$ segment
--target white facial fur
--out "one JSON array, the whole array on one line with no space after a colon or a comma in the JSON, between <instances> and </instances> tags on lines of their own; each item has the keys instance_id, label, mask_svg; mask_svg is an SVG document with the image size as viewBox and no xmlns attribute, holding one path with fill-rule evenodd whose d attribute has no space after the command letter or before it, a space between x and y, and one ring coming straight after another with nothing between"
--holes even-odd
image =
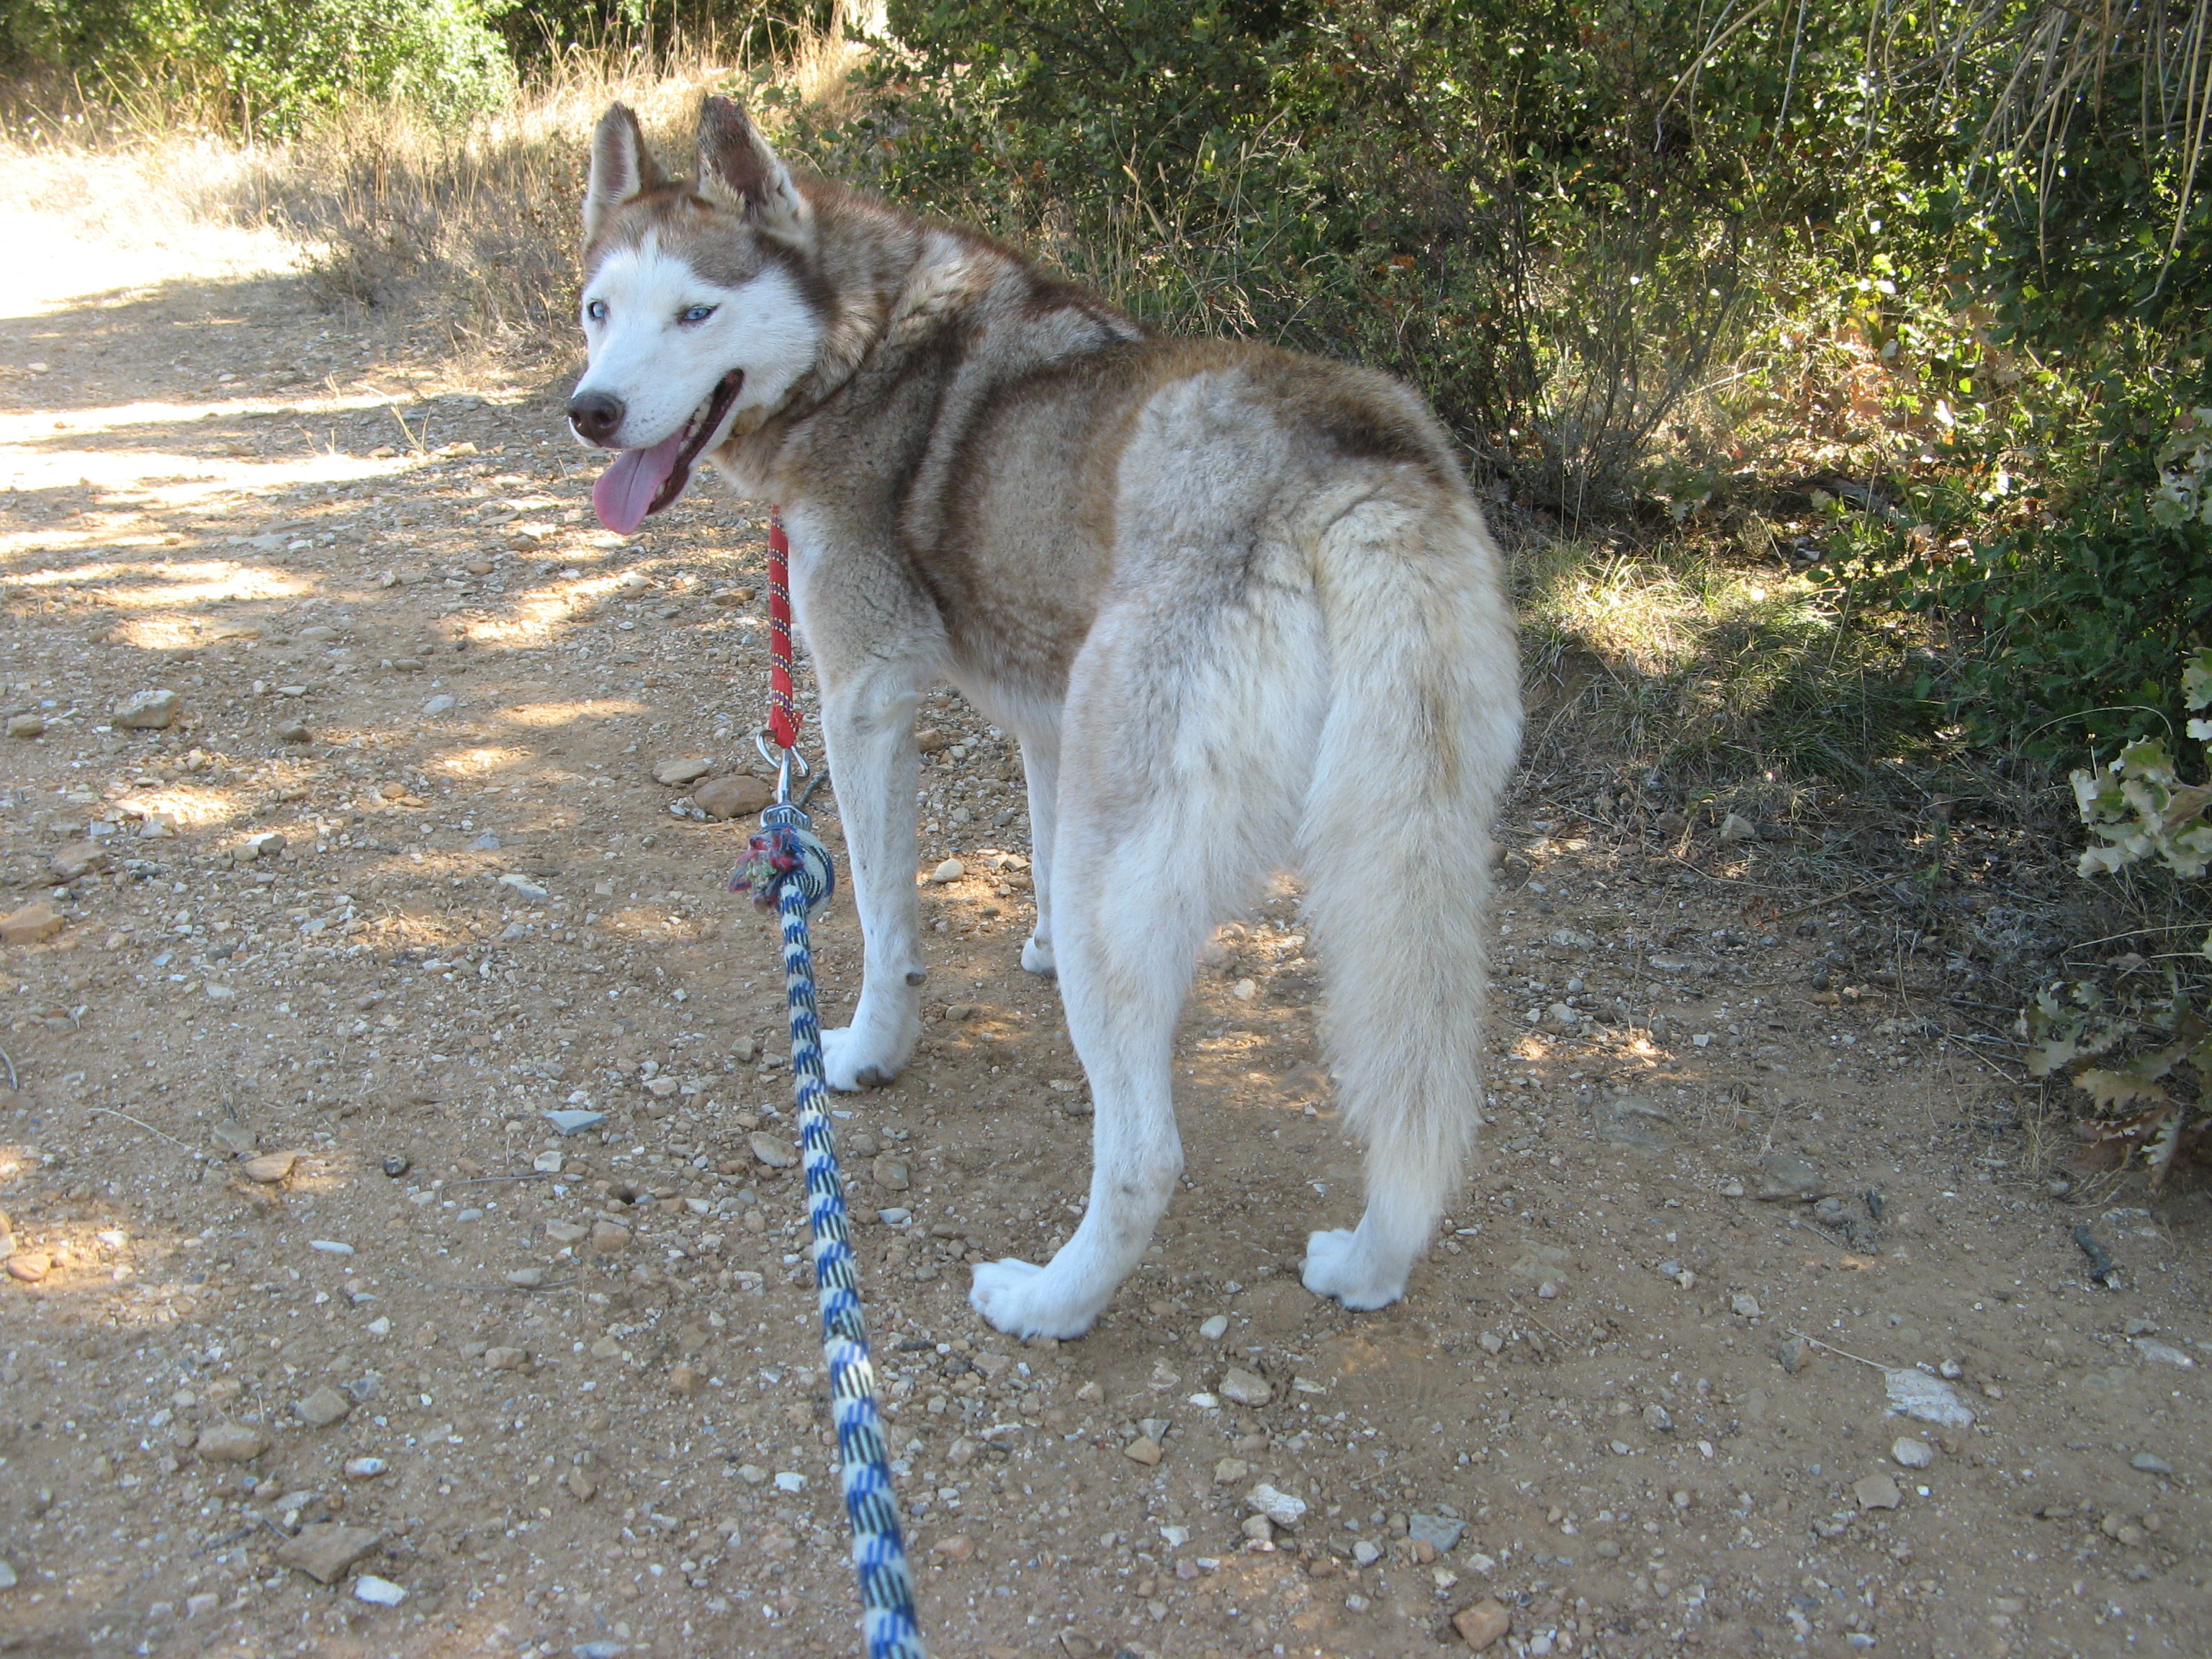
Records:
<instances>
[{"instance_id":1,"label":"white facial fur","mask_svg":"<svg viewBox=\"0 0 2212 1659\"><path fill-rule=\"evenodd\" d=\"M625 419L611 437L615 448L644 448L668 438L708 401L718 383L734 368L744 370L744 381L723 429L709 436L708 450L733 427L750 430L757 422L743 418L776 404L814 362L821 340L820 326L786 270L773 263L735 289L708 282L682 258L660 248L650 232L637 246L616 250L602 262L584 293L581 312L590 362L575 392L611 394L625 404ZM715 308L702 322L681 321L685 311L706 305ZM593 319L593 306L605 305L604 317Z\"/></svg>"}]
</instances>

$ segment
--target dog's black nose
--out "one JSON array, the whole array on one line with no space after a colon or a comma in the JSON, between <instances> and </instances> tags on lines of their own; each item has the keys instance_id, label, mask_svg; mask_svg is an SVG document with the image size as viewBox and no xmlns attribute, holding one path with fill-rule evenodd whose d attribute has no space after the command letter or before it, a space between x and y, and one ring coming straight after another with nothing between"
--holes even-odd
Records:
<instances>
[{"instance_id":1,"label":"dog's black nose","mask_svg":"<svg viewBox=\"0 0 2212 1659\"><path fill-rule=\"evenodd\" d=\"M588 441L605 444L622 424L627 410L622 400L605 392L586 392L574 397L568 407L568 416L575 431Z\"/></svg>"}]
</instances>

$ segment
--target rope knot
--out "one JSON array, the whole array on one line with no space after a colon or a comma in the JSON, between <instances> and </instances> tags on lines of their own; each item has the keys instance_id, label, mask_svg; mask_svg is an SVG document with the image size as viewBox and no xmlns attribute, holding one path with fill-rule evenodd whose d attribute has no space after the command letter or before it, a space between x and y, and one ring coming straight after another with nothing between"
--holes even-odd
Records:
<instances>
[{"instance_id":1,"label":"rope knot","mask_svg":"<svg viewBox=\"0 0 2212 1659\"><path fill-rule=\"evenodd\" d=\"M825 845L807 829L805 817L794 807L778 805L764 812L763 830L750 838L746 856L738 865L729 883L730 891L750 893L756 906L766 911L777 909L786 884L795 884L811 916L831 896L835 887L834 864Z\"/></svg>"}]
</instances>

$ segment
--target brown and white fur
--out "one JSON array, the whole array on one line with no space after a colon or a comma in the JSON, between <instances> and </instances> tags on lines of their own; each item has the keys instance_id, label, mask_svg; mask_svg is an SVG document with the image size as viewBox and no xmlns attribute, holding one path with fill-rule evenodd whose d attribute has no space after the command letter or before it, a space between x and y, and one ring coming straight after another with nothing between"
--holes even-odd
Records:
<instances>
[{"instance_id":1,"label":"brown and white fur","mask_svg":"<svg viewBox=\"0 0 2212 1659\"><path fill-rule=\"evenodd\" d=\"M1367 1143L1367 1208L1356 1230L1314 1232L1304 1264L1307 1288L1363 1310L1397 1300L1458 1184L1480 1107L1490 823L1516 757L1520 719L1516 632L1498 555L1448 439L1414 392L1382 374L1243 343L1157 339L1123 313L987 239L787 170L736 105L710 98L702 113L696 180L664 177L627 108L611 108L596 133L585 214L586 368L570 408L579 434L605 448L678 456L666 498L702 453L746 496L781 503L791 538L796 616L813 659L866 955L852 1024L825 1034L830 1081L842 1091L890 1081L912 1055L925 971L916 894L915 708L922 689L945 678L1021 742L1030 801L1036 920L1023 965L1057 977L1096 1105L1091 1200L1077 1232L1045 1267L1007 1260L975 1268L971 1304L1002 1331L1072 1338L1087 1330L1145 1251L1182 1167L1171 1085L1171 1039L1202 943L1279 868L1305 879L1305 924L1326 968L1325 1036L1343 1110Z\"/></svg>"}]
</instances>

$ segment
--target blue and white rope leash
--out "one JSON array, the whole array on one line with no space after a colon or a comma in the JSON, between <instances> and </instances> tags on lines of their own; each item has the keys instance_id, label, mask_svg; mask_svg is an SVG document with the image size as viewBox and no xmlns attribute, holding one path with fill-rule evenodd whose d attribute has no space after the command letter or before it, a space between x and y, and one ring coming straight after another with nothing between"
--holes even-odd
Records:
<instances>
[{"instance_id":1,"label":"blue and white rope leash","mask_svg":"<svg viewBox=\"0 0 2212 1659\"><path fill-rule=\"evenodd\" d=\"M829 1113L807 920L834 890L834 865L804 811L789 799L790 750L779 764L778 792L730 885L780 915L794 1077L823 1339L862 1610L861 1626L867 1659L925 1659L877 1404L857 1276Z\"/></svg>"}]
</instances>

